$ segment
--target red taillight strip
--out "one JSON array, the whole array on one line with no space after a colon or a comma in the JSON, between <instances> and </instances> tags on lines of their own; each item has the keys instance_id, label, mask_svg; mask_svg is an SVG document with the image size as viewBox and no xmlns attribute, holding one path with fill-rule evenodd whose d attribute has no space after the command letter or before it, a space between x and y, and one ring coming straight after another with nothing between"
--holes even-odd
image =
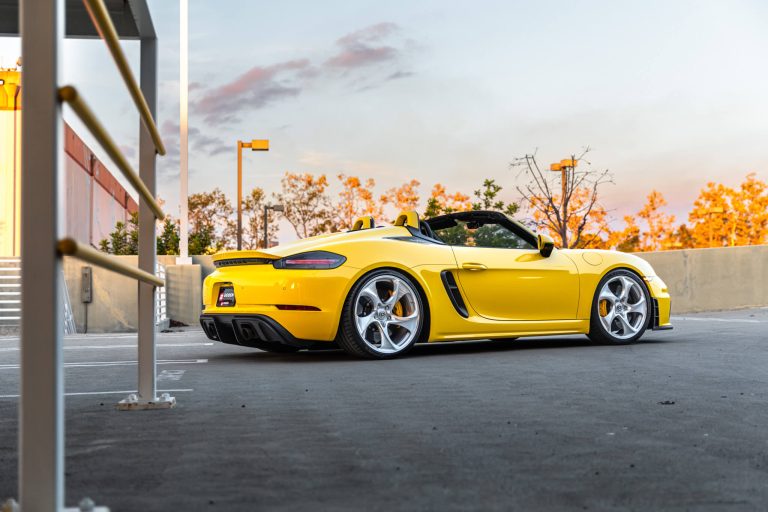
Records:
<instances>
[{"instance_id":1,"label":"red taillight strip","mask_svg":"<svg viewBox=\"0 0 768 512\"><path fill-rule=\"evenodd\" d=\"M335 259L297 259L293 260L287 259L286 258L285 263L289 265L330 265L335 263L339 260Z\"/></svg>"},{"instance_id":2,"label":"red taillight strip","mask_svg":"<svg viewBox=\"0 0 768 512\"><path fill-rule=\"evenodd\" d=\"M277 309L281 310L306 311L322 311L318 308L313 306L299 305L284 305L276 305Z\"/></svg>"}]
</instances>

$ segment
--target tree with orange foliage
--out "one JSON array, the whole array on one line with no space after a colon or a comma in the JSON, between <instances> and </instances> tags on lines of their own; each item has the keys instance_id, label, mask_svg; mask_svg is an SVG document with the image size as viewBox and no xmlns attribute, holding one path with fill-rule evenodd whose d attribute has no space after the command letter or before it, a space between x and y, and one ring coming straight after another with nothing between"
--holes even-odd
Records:
<instances>
[{"instance_id":1,"label":"tree with orange foliage","mask_svg":"<svg viewBox=\"0 0 768 512\"><path fill-rule=\"evenodd\" d=\"M768 242L768 184L764 181L757 179L755 173L749 173L737 189L710 181L694 202L694 208L689 214L689 220L696 247L714 247L761 244Z\"/></svg>"},{"instance_id":2,"label":"tree with orange foliage","mask_svg":"<svg viewBox=\"0 0 768 512\"><path fill-rule=\"evenodd\" d=\"M417 179L412 180L403 184L399 187L395 187L388 189L384 195L382 195L380 199L383 204L391 203L398 212L417 209L420 198L418 190L420 183Z\"/></svg>"},{"instance_id":3,"label":"tree with orange foliage","mask_svg":"<svg viewBox=\"0 0 768 512\"><path fill-rule=\"evenodd\" d=\"M363 182L357 176L346 176L340 173L337 177L341 183L343 188L339 195L340 200L335 207L335 218L338 229L350 229L353 225L356 218L365 215L370 215L376 218L380 218L383 214L383 206L374 198L373 191L375 184L375 179L369 178Z\"/></svg>"},{"instance_id":4,"label":"tree with orange foliage","mask_svg":"<svg viewBox=\"0 0 768 512\"><path fill-rule=\"evenodd\" d=\"M243 214L244 218L243 245L243 249L256 249L263 248L263 214L264 206L268 204L268 197L262 188L256 187L243 199ZM279 228L279 224L277 220L278 213L268 209L268 240L273 240L277 239Z\"/></svg>"},{"instance_id":5,"label":"tree with orange foliage","mask_svg":"<svg viewBox=\"0 0 768 512\"><path fill-rule=\"evenodd\" d=\"M468 195L458 192L452 194L448 194L445 187L442 184L436 183L431 191L431 195L427 202L427 206L423 216L426 218L431 218L440 215L460 211L467 211L472 209L472 204Z\"/></svg>"},{"instance_id":6,"label":"tree with orange foliage","mask_svg":"<svg viewBox=\"0 0 768 512\"><path fill-rule=\"evenodd\" d=\"M652 251L661 250L668 247L672 240L674 235L675 229L674 225L675 219L674 215L666 214L659 209L668 204L661 193L653 189L647 197L647 201L644 207L638 212L637 217L644 220L647 226L647 230L642 232L640 243L640 251Z\"/></svg>"},{"instance_id":7,"label":"tree with orange foliage","mask_svg":"<svg viewBox=\"0 0 768 512\"><path fill-rule=\"evenodd\" d=\"M529 154L513 160L510 167L523 169L520 174L525 174L529 181L516 188L523 198L524 203L533 213L534 221L542 229L548 230L555 239L559 238L561 247L569 248L600 247L604 245L603 235L608 235L607 214L598 202L599 186L612 181L612 177L608 170L598 171L590 168L590 163L583 158L591 149L587 147L580 156L572 155L570 159L571 164L563 174L543 170L536 159L536 154Z\"/></svg>"},{"instance_id":8,"label":"tree with orange foliage","mask_svg":"<svg viewBox=\"0 0 768 512\"><path fill-rule=\"evenodd\" d=\"M275 199L284 206L283 216L293 227L298 237L303 238L331 231L333 227L331 202L326 192L328 181L324 174L317 177L311 174L301 174L286 172L281 181L281 193L275 195Z\"/></svg>"},{"instance_id":9,"label":"tree with orange foliage","mask_svg":"<svg viewBox=\"0 0 768 512\"><path fill-rule=\"evenodd\" d=\"M570 192L569 205L570 213L567 218L566 233L571 234L569 248L606 248L611 235L607 212L599 203L591 204L592 198L592 191L586 188L578 188ZM556 240L560 238L562 244L562 228L555 220L555 215L546 216L547 200L537 197L530 197L528 201L533 211L532 219L538 228L546 232ZM550 199L557 204L561 201L559 195L555 194Z\"/></svg>"},{"instance_id":10,"label":"tree with orange foliage","mask_svg":"<svg viewBox=\"0 0 768 512\"><path fill-rule=\"evenodd\" d=\"M623 219L625 223L624 229L611 232L608 237L606 248L618 250L624 252L636 252L640 250L641 238L641 234L639 226L637 225L635 217L631 215L626 215Z\"/></svg>"},{"instance_id":11,"label":"tree with orange foliage","mask_svg":"<svg viewBox=\"0 0 768 512\"><path fill-rule=\"evenodd\" d=\"M698 197L694 202L693 209L688 215L691 226L695 247L720 247L728 245L729 230L726 221L725 213L729 208L729 199L735 192L732 188L710 181L705 188L701 190Z\"/></svg>"},{"instance_id":12,"label":"tree with orange foliage","mask_svg":"<svg viewBox=\"0 0 768 512\"><path fill-rule=\"evenodd\" d=\"M731 208L728 220L733 224L731 231L731 245L754 245L768 242L768 184L764 181L758 180L755 173L749 173L731 198Z\"/></svg>"}]
</instances>

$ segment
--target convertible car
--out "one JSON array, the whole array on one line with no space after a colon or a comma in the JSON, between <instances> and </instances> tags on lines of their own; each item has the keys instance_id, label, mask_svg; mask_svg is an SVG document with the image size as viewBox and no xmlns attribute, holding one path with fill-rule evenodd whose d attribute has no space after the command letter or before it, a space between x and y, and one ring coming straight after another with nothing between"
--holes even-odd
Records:
<instances>
[{"instance_id":1,"label":"convertible car","mask_svg":"<svg viewBox=\"0 0 768 512\"><path fill-rule=\"evenodd\" d=\"M354 356L381 359L397 357L407 352L415 343L479 339L506 339L528 336L584 334L597 343L622 344L637 341L647 329L670 329L670 298L666 286L646 261L634 255L612 251L556 249L550 236L535 233L501 213L490 211L468 211L421 220L415 212L402 212L393 225L377 227L371 217L358 218L351 231L322 235L268 249L225 252L213 256L215 271L204 280L204 309L200 321L209 339L278 353L339 346Z\"/></svg>"}]
</instances>

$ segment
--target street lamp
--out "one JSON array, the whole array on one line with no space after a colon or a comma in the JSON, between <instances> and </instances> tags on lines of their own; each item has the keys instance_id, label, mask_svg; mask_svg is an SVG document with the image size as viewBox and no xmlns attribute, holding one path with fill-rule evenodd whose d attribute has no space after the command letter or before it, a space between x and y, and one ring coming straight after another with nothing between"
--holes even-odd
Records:
<instances>
[{"instance_id":1,"label":"street lamp","mask_svg":"<svg viewBox=\"0 0 768 512\"><path fill-rule=\"evenodd\" d=\"M284 212L284 205L264 205L263 228L263 233L264 249L268 248L268 210L272 210L276 212Z\"/></svg>"},{"instance_id":2,"label":"street lamp","mask_svg":"<svg viewBox=\"0 0 768 512\"><path fill-rule=\"evenodd\" d=\"M561 194L561 199L562 207L564 210L566 198L566 192L567 174L568 170L572 170L578 165L578 160L573 157L561 160L559 163L552 163L550 166L550 171L561 172L561 182L562 187Z\"/></svg>"},{"instance_id":3,"label":"street lamp","mask_svg":"<svg viewBox=\"0 0 768 512\"><path fill-rule=\"evenodd\" d=\"M249 148L253 151L269 151L269 140L259 139L255 139L249 142L237 141L237 162L238 170L237 195L237 249L242 250L242 148Z\"/></svg>"},{"instance_id":4,"label":"street lamp","mask_svg":"<svg viewBox=\"0 0 768 512\"><path fill-rule=\"evenodd\" d=\"M712 247L713 237L712 218L710 217L714 214L724 214L724 207L711 207L705 211L709 218L709 247Z\"/></svg>"}]
</instances>

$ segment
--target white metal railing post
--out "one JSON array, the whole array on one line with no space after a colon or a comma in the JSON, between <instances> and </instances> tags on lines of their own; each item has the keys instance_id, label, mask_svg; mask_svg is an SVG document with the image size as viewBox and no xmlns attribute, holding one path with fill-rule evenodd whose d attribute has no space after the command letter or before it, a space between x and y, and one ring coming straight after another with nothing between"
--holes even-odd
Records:
<instances>
[{"instance_id":1,"label":"white metal railing post","mask_svg":"<svg viewBox=\"0 0 768 512\"><path fill-rule=\"evenodd\" d=\"M64 449L62 337L62 311L59 293L60 261L56 248L59 232L59 160L63 154L60 108L58 94L60 53L64 29L64 0L20 0L20 12L22 47L22 60L24 64L24 106L22 110L21 197L22 314L21 325L21 387L19 437L19 496L22 509L28 511L58 511L64 507Z\"/></svg>"},{"instance_id":2,"label":"white metal railing post","mask_svg":"<svg viewBox=\"0 0 768 512\"><path fill-rule=\"evenodd\" d=\"M156 351L155 328L155 287L145 283L139 283L138 316L138 340L139 402L157 402L156 389ZM139 268L150 273L155 273L156 248L155 216L145 201L140 200L139 215ZM151 114L155 118L156 102L156 62L157 54L156 39L142 38L140 57L140 85ZM148 132L140 124L140 154L139 159L140 177L154 197L156 190L155 169L156 149Z\"/></svg>"}]
</instances>

